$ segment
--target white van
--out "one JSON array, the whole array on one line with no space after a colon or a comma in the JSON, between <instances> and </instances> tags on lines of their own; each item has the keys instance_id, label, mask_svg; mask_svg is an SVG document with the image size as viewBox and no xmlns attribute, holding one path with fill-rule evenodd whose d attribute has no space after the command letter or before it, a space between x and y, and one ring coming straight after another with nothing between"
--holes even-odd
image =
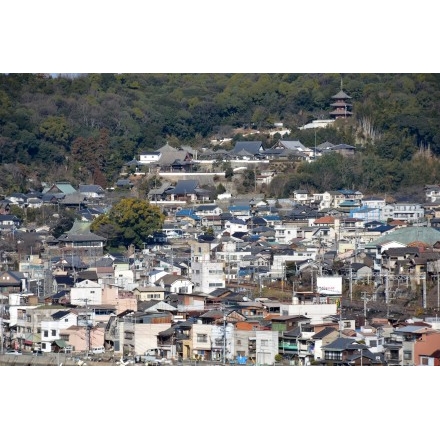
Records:
<instances>
[{"instance_id":1,"label":"white van","mask_svg":"<svg viewBox=\"0 0 440 440\"><path fill-rule=\"evenodd\" d=\"M91 350L91 354L100 354L105 353L105 348L102 346L98 347L93 347Z\"/></svg>"}]
</instances>

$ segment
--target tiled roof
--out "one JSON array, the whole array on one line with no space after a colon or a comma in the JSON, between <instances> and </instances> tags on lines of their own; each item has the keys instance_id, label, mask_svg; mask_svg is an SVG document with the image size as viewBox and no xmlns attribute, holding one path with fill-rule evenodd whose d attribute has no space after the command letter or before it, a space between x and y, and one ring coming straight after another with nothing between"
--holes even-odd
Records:
<instances>
[{"instance_id":1,"label":"tiled roof","mask_svg":"<svg viewBox=\"0 0 440 440\"><path fill-rule=\"evenodd\" d=\"M262 142L260 141L240 141L236 142L235 146L232 152L233 154L237 154L250 153L254 155L259 153L260 152L260 148L262 148Z\"/></svg>"},{"instance_id":2,"label":"tiled roof","mask_svg":"<svg viewBox=\"0 0 440 440\"><path fill-rule=\"evenodd\" d=\"M186 194L194 194L196 189L200 183L196 180L181 180L179 181L178 181L174 189L170 191L169 190L169 194L179 194L177 195Z\"/></svg>"},{"instance_id":3,"label":"tiled roof","mask_svg":"<svg viewBox=\"0 0 440 440\"><path fill-rule=\"evenodd\" d=\"M429 227L419 227L415 226L413 227L408 227L396 229L381 237L369 243L366 247L375 247L389 241L394 241L399 242L406 245L407 244L415 242L421 242L433 245L439 241L440 241L440 231L435 228Z\"/></svg>"},{"instance_id":4,"label":"tiled roof","mask_svg":"<svg viewBox=\"0 0 440 440\"><path fill-rule=\"evenodd\" d=\"M316 225L323 224L334 224L335 218L331 216L325 216L320 218L319 218L314 221L315 226Z\"/></svg>"}]
</instances>

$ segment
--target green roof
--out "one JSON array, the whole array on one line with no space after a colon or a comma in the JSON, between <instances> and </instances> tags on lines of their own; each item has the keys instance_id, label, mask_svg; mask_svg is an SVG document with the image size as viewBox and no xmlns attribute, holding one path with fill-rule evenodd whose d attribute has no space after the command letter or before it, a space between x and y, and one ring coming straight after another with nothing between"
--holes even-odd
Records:
<instances>
[{"instance_id":1,"label":"green roof","mask_svg":"<svg viewBox=\"0 0 440 440\"><path fill-rule=\"evenodd\" d=\"M426 243L431 246L440 241L440 232L438 229L431 227L419 227L415 226L413 227L407 227L396 229L389 233L365 245L366 248L372 248L390 241L395 241L407 245L411 243L418 242Z\"/></svg>"},{"instance_id":2,"label":"green roof","mask_svg":"<svg viewBox=\"0 0 440 440\"><path fill-rule=\"evenodd\" d=\"M59 347L62 348L66 348L68 345L66 341L61 339L57 339L59 340L54 340L53 343Z\"/></svg>"},{"instance_id":3,"label":"green roof","mask_svg":"<svg viewBox=\"0 0 440 440\"><path fill-rule=\"evenodd\" d=\"M91 223L87 221L81 221L77 219L75 219L74 223L69 231L68 230L69 234L90 234L90 227Z\"/></svg>"}]
</instances>

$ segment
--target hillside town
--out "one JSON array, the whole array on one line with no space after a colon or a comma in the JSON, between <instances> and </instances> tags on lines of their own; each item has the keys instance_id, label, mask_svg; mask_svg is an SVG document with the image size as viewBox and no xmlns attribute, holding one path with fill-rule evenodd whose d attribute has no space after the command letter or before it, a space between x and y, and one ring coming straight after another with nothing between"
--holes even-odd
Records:
<instances>
[{"instance_id":1,"label":"hillside town","mask_svg":"<svg viewBox=\"0 0 440 440\"><path fill-rule=\"evenodd\" d=\"M2 202L0 219L2 239L20 242L34 238L34 250L22 253L2 252L1 295L2 325L1 329L3 358L19 358L5 353L68 353L80 356L99 356L143 362L146 356L171 363L194 361L233 365L440 365L439 294L440 231L437 227L440 216L440 185L426 186L426 203L387 203L385 199L368 198L356 190L332 190L318 195L296 190L291 198L274 200L261 197L207 200L205 192L197 192L197 179L188 179L150 193L150 203L161 205L167 214L162 230L154 233L141 249L130 248L126 254L105 253L105 239L90 232L90 223L104 208L108 191L93 185L81 185L77 190L65 182L54 183L42 194L12 194ZM23 228L17 218L7 213L12 204L24 206L37 203L65 204L72 199L83 217L56 240L44 227L31 231ZM12 257L18 258L18 271L12 268Z\"/></svg>"},{"instance_id":2,"label":"hillside town","mask_svg":"<svg viewBox=\"0 0 440 440\"><path fill-rule=\"evenodd\" d=\"M385 197L370 197L355 189L332 189L316 194L303 189L293 190L288 198L269 198L264 191L286 163L314 160L324 154L335 153L350 157L356 154L355 146L323 144L306 147L299 141L277 137L269 150L258 141L237 141L231 148L195 150L187 146L171 147L168 143L154 152L143 152L125 165L120 178L111 189L88 183L75 187L68 182L47 183L41 192L7 194L0 202L0 229L3 246L1 253L0 298L0 365L44 363L44 359L70 359L81 365L104 361L112 365L180 365L196 363L209 365L386 366L440 366L440 277L440 184L425 186L424 201L390 201ZM145 198L164 213L166 222L139 247L131 245L124 253L106 251L106 238L90 231L91 222L109 209L116 193L139 198L139 183L144 179L155 179ZM32 227L11 213L14 206L26 211L32 209L73 210L78 216L71 229L54 238L48 225ZM331 120L316 121L303 129L313 129L350 116L348 95L342 91L333 97L335 102ZM246 170L253 170L252 193L244 194L235 189ZM221 183L223 189L214 193L206 187ZM289 135L279 125L273 133ZM230 140L213 140L216 146Z\"/></svg>"}]
</instances>

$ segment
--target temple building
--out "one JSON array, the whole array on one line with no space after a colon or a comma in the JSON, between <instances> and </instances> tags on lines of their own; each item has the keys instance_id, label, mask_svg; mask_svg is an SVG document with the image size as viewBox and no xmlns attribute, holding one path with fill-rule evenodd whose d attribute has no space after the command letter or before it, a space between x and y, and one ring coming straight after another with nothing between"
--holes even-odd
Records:
<instances>
[{"instance_id":1,"label":"temple building","mask_svg":"<svg viewBox=\"0 0 440 440\"><path fill-rule=\"evenodd\" d=\"M343 91L341 86L341 90L335 95L331 98L335 101L331 105L334 109L330 112L330 116L335 119L339 119L341 118L345 119L351 117L353 113L351 112L352 104L347 101L353 99Z\"/></svg>"}]
</instances>

